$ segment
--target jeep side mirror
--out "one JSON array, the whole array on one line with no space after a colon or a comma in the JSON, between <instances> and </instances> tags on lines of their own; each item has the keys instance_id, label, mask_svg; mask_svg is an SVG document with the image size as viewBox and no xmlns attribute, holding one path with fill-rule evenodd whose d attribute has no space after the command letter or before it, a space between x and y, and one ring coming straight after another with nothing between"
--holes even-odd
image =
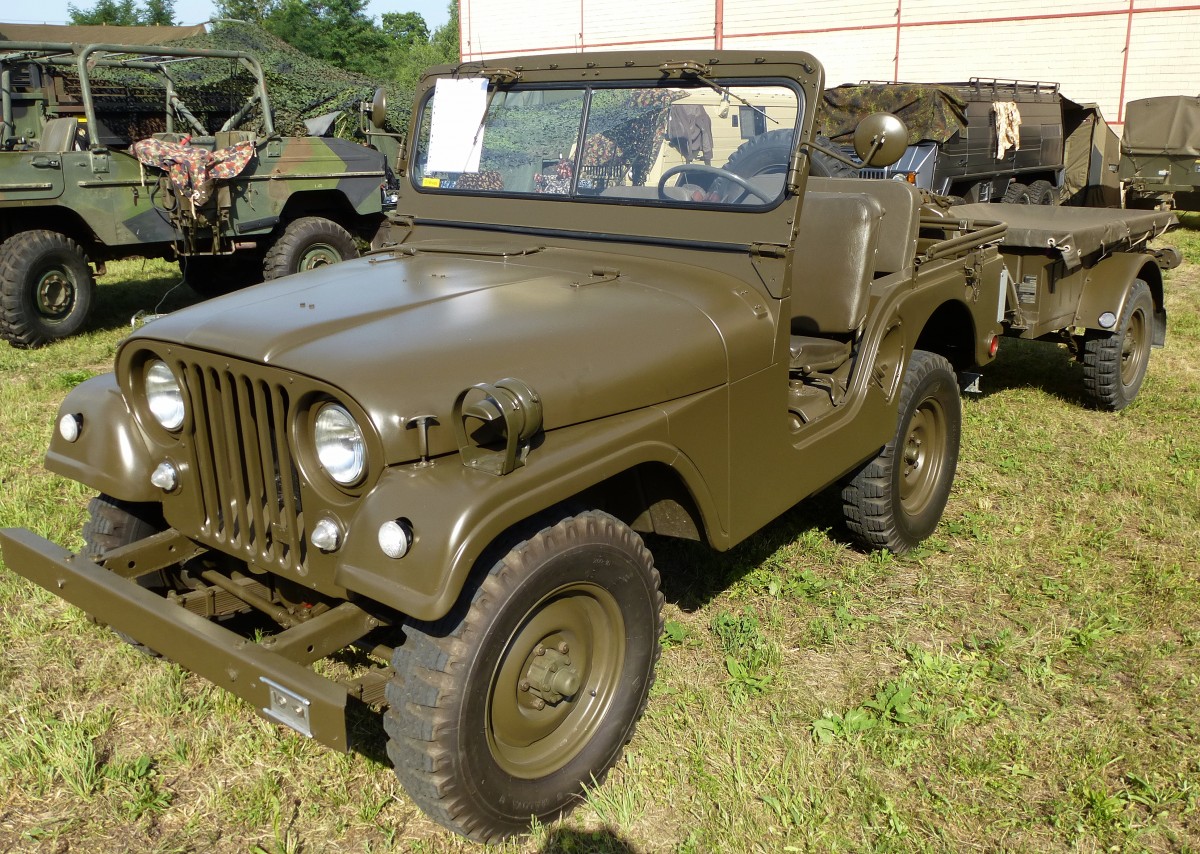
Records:
<instances>
[{"instance_id":1,"label":"jeep side mirror","mask_svg":"<svg viewBox=\"0 0 1200 854\"><path fill-rule=\"evenodd\" d=\"M898 161L908 147L908 130L904 122L896 115L885 112L876 112L866 117L856 127L853 137L853 145L855 152L865 166L874 167L887 167Z\"/></svg>"}]
</instances>

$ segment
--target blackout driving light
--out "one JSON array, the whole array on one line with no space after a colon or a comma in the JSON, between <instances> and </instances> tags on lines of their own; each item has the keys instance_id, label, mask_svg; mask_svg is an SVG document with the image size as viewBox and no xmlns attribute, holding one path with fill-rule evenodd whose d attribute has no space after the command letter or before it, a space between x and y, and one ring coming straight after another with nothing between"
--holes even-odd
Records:
<instances>
[{"instance_id":1,"label":"blackout driving light","mask_svg":"<svg viewBox=\"0 0 1200 854\"><path fill-rule=\"evenodd\" d=\"M172 492L178 487L179 479L177 468L169 461L164 461L159 464L151 475L150 480L152 484L166 492Z\"/></svg>"},{"instance_id":2,"label":"blackout driving light","mask_svg":"<svg viewBox=\"0 0 1200 854\"><path fill-rule=\"evenodd\" d=\"M403 558L407 553L411 545L412 539L411 531L405 520L392 520L383 523L380 527L378 533L378 542L382 551L389 557L395 559Z\"/></svg>"},{"instance_id":3,"label":"blackout driving light","mask_svg":"<svg viewBox=\"0 0 1200 854\"><path fill-rule=\"evenodd\" d=\"M178 430L183 424L185 411L181 386L167 364L160 360L155 360L147 364L144 381L147 404L152 415L164 429L173 432Z\"/></svg>"},{"instance_id":4,"label":"blackout driving light","mask_svg":"<svg viewBox=\"0 0 1200 854\"><path fill-rule=\"evenodd\" d=\"M1111 312L1104 312L1099 316L1098 321L1100 326L1105 329L1111 329L1116 325L1117 319L1115 314Z\"/></svg>"},{"instance_id":5,"label":"blackout driving light","mask_svg":"<svg viewBox=\"0 0 1200 854\"><path fill-rule=\"evenodd\" d=\"M342 540L342 530L336 521L329 517L323 517L314 525L310 537L311 545L324 552L331 552L336 550L340 547Z\"/></svg>"}]
</instances>

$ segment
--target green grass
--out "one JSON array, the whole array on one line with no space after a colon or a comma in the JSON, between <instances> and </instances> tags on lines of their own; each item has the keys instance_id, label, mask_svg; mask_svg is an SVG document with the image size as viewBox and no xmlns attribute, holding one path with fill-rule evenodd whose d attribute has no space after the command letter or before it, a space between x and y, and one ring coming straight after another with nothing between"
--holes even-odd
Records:
<instances>
[{"instance_id":1,"label":"green grass","mask_svg":"<svg viewBox=\"0 0 1200 854\"><path fill-rule=\"evenodd\" d=\"M836 494L817 495L725 556L686 543L652 540L668 603L662 661L651 703L624 760L570 819L499 848L508 852L749 851L1196 851L1200 845L1200 236L1195 223L1169 237L1189 260L1167 280L1170 331L1135 404L1114 416L1082 407L1080 370L1052 347L1008 340L984 377L984 394L967 400L959 474L943 523L919 550L902 558L856 551L841 532ZM430 823L409 801L386 765L358 754L340 755L257 718L247 706L171 665L143 657L47 593L4 571L0 587L0 851L464 851L473 847ZM88 491L40 468L58 400L78 381L107 369L132 313L153 309L176 277L172 266L114 263L98 331L37 352L0 349L0 524L24 526L76 548ZM171 309L191 298L181 288L166 298Z\"/></svg>"}]
</instances>

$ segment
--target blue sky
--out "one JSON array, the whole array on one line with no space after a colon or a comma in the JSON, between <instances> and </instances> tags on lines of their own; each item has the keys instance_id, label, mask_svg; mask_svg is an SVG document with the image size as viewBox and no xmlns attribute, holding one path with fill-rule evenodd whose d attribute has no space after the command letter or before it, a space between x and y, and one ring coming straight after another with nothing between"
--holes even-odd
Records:
<instances>
[{"instance_id":1,"label":"blue sky","mask_svg":"<svg viewBox=\"0 0 1200 854\"><path fill-rule=\"evenodd\" d=\"M88 8L94 5L95 0L40 0L35 4L4 4L9 9L0 13L0 21L11 23L33 23L64 24L69 22L68 4L81 8ZM377 20L383 12L395 12L416 11L422 15L431 31L447 21L448 0L371 0L366 11ZM176 21L182 24L195 24L208 20L213 14L213 0L175 0Z\"/></svg>"}]
</instances>

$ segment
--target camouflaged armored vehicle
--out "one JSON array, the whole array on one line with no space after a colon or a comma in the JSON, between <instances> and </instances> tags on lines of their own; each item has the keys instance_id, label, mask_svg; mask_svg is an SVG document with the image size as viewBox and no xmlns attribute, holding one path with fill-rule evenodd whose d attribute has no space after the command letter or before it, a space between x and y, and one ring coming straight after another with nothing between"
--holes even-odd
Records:
<instances>
[{"instance_id":1,"label":"camouflaged armored vehicle","mask_svg":"<svg viewBox=\"0 0 1200 854\"><path fill-rule=\"evenodd\" d=\"M692 60L675 52L550 55L435 69L419 85L398 204L382 251L222 297L150 322L121 343L114 373L84 381L63 402L46 465L97 490L78 555L20 529L0 533L5 563L128 637L244 698L257 713L341 750L350 749L347 716L380 707L395 771L414 801L440 823L477 840L496 840L570 811L619 759L650 696L662 625L659 571L641 536L692 538L726 551L814 492L839 483L848 530L867 547L906 551L935 530L952 486L960 441L960 375L993 359L1000 334L1013 324L1005 300L1038 264L1018 268L998 251L1005 224L950 212L906 182L809 176L823 67L808 53L705 52ZM738 114L724 103L763 109L793 135L781 162L762 156L753 136L732 151L679 163L669 141ZM895 116L873 115L858 126L856 155L875 167L903 152L908 132ZM351 645L374 661L338 681L310 665ZM1124 292L1102 304L1124 318ZM1110 276L1094 258L1089 276ZM673 118L673 106L702 106Z\"/></svg>"},{"instance_id":2,"label":"camouflaged armored vehicle","mask_svg":"<svg viewBox=\"0 0 1200 854\"><path fill-rule=\"evenodd\" d=\"M1163 96L1132 101L1127 104L1121 144L1122 155L1120 173L1124 185L1126 204L1131 207L1181 208L1187 210L1200 210L1200 96Z\"/></svg>"},{"instance_id":3,"label":"camouflaged armored vehicle","mask_svg":"<svg viewBox=\"0 0 1200 854\"><path fill-rule=\"evenodd\" d=\"M0 41L0 70L4 92L0 149L0 336L17 347L32 347L73 334L85 325L95 297L94 267L102 273L106 260L132 256L178 258L187 281L203 295L226 292L239 286L359 255L355 239L372 240L384 218L385 161L381 152L341 139L277 135L262 71L255 57L241 52L146 46L46 44ZM184 104L177 91L187 60L228 60L231 74L251 75L253 94L243 102L215 93L199 103ZM105 68L143 71L134 85L103 76ZM138 161L139 143L147 146L147 156Z\"/></svg>"}]
</instances>

